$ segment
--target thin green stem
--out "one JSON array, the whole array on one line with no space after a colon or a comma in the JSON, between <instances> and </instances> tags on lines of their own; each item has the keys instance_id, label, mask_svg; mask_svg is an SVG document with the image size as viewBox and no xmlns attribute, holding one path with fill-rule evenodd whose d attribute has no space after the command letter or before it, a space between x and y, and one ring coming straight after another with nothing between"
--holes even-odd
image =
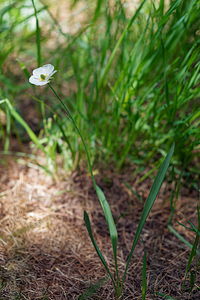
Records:
<instances>
[{"instance_id":1,"label":"thin green stem","mask_svg":"<svg viewBox=\"0 0 200 300\"><path fill-rule=\"evenodd\" d=\"M180 235L172 226L173 225L168 225L168 229L180 240L191 249L192 249L193 245L192 247L192 244L191 244Z\"/></svg>"},{"instance_id":2,"label":"thin green stem","mask_svg":"<svg viewBox=\"0 0 200 300\"><path fill-rule=\"evenodd\" d=\"M78 133L81 138L87 157L89 168L93 182L95 189L101 203L102 204L101 196L100 196L99 192L99 188L96 184L93 173L91 163L89 154L84 138L75 121L68 107L67 106L59 96L50 83L48 84L51 89L60 102L64 108ZM113 251L115 262L116 273L117 279L117 288L116 286L112 276L108 268L107 270L113 282L114 286L116 290L116 293L118 296L121 295L121 288L119 280L118 270L117 261L117 254L116 252L117 250L112 241L113 247ZM109 231L110 229L111 238L112 240L112 232L114 229L111 230L111 224L108 223ZM104 205L102 207L104 211L105 217L106 215L106 213ZM111 211L110 213L111 217L112 217ZM109 220L106 221L109 222ZM108 211L108 206L107 209Z\"/></svg>"},{"instance_id":3,"label":"thin green stem","mask_svg":"<svg viewBox=\"0 0 200 300\"><path fill-rule=\"evenodd\" d=\"M36 21L36 36L37 52L37 57L38 67L40 67L41 63L41 55L40 40L40 31L39 22L38 20L36 7L34 1L35 0L32 0L32 4L34 9L34 13Z\"/></svg>"},{"instance_id":4,"label":"thin green stem","mask_svg":"<svg viewBox=\"0 0 200 300\"><path fill-rule=\"evenodd\" d=\"M93 173L91 163L89 154L85 141L81 132L76 124L76 123L69 109L65 103L64 103L55 90L49 82L48 84L51 89L62 105L67 112L69 117L78 133L80 136L86 153L88 162L89 168L93 182L96 191L97 191L96 184Z\"/></svg>"}]
</instances>

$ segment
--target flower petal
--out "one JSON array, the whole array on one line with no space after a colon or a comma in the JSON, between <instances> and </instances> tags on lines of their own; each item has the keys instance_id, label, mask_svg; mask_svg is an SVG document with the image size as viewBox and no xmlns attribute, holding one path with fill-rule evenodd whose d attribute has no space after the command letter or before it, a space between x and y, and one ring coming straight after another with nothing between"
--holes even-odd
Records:
<instances>
[{"instance_id":1,"label":"flower petal","mask_svg":"<svg viewBox=\"0 0 200 300\"><path fill-rule=\"evenodd\" d=\"M40 86L46 85L49 81L47 80L42 81L35 77L36 76L32 76L29 78L29 82L32 84Z\"/></svg>"},{"instance_id":2,"label":"flower petal","mask_svg":"<svg viewBox=\"0 0 200 300\"><path fill-rule=\"evenodd\" d=\"M41 68L38 68L34 70L33 71L33 75L38 76L41 74L42 74L43 70L43 67L39 67Z\"/></svg>"},{"instance_id":3,"label":"flower petal","mask_svg":"<svg viewBox=\"0 0 200 300\"><path fill-rule=\"evenodd\" d=\"M33 75L29 78L29 82L35 85L41 86L45 85L50 82L49 81L52 75L58 71L56 69L54 72L54 66L50 64L47 64L34 70L33 71ZM45 75L43 76L41 78L41 75Z\"/></svg>"},{"instance_id":4,"label":"flower petal","mask_svg":"<svg viewBox=\"0 0 200 300\"><path fill-rule=\"evenodd\" d=\"M54 66L50 64L47 64L42 67L43 70L42 71L46 74L48 75L49 74L53 72L54 68Z\"/></svg>"},{"instance_id":5,"label":"flower petal","mask_svg":"<svg viewBox=\"0 0 200 300\"><path fill-rule=\"evenodd\" d=\"M39 76L41 74L49 74L53 72L54 68L54 66L50 64L47 64L34 70L33 71L33 75L35 75Z\"/></svg>"},{"instance_id":6,"label":"flower petal","mask_svg":"<svg viewBox=\"0 0 200 300\"><path fill-rule=\"evenodd\" d=\"M50 78L51 76L52 78L53 74L54 74L58 71L56 70L54 71L48 75L47 74L46 80L49 80Z\"/></svg>"},{"instance_id":7,"label":"flower petal","mask_svg":"<svg viewBox=\"0 0 200 300\"><path fill-rule=\"evenodd\" d=\"M39 83L36 85L41 86L45 85L49 83L49 81L41 81L43 82L37 82Z\"/></svg>"}]
</instances>

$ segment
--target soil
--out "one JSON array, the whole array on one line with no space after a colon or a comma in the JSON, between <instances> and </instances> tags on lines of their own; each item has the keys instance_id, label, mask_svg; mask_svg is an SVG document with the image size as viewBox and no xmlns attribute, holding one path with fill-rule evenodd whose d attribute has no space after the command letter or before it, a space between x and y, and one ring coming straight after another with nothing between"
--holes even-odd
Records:
<instances>
[{"instance_id":1,"label":"soil","mask_svg":"<svg viewBox=\"0 0 200 300\"><path fill-rule=\"evenodd\" d=\"M29 159L3 156L0 169L0 299L115 299L115 295L111 280L106 277L106 271L94 250L83 221L83 213L85 209L89 215L95 239L114 275L114 266L111 243L105 219L90 177L86 171L76 171L69 173L59 172L57 182ZM147 257L147 290L146 299L165 299L160 293L173 297L168 299L200 299L200 275L198 271L193 290L190 294L190 280L188 276L183 294L181 290L190 253L190 249L168 230L167 226L170 213L171 182L165 182L153 207L142 232L141 236L144 241ZM119 234L118 251L119 274L121 279L139 221L145 200L148 195L152 182L151 178L139 183L142 173L136 176L133 169L127 171L123 174L117 174L110 170L99 170L95 176L97 183L103 190L110 204ZM198 195L195 190L189 190L182 186L177 203L176 210L173 220L173 226L188 242L193 243L195 239L194 233L186 229L176 221L187 224L181 212L197 227L197 209ZM127 274L121 299L141 299L143 255L143 245L140 239L130 263ZM100 287L96 293L86 297L88 290L94 284ZM126 186L125 181L137 192L140 197L136 197ZM197 262L194 260L191 270L195 268ZM43 158L38 154L38 158L45 163Z\"/></svg>"}]
</instances>

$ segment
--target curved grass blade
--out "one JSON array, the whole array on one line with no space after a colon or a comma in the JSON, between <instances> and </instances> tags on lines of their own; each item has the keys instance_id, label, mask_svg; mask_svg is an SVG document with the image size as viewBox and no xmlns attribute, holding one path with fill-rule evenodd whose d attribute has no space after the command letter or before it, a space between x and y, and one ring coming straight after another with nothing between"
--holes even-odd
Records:
<instances>
[{"instance_id":1,"label":"curved grass blade","mask_svg":"<svg viewBox=\"0 0 200 300\"><path fill-rule=\"evenodd\" d=\"M10 103L8 99L3 99L5 100L1 100L0 103L4 103L3 102L7 104L8 108L9 109L12 116L26 131L33 142L45 153L46 153L46 151L45 149L39 141L39 140L35 134L28 125L18 113L13 107Z\"/></svg>"},{"instance_id":2,"label":"curved grass blade","mask_svg":"<svg viewBox=\"0 0 200 300\"><path fill-rule=\"evenodd\" d=\"M113 248L113 252L115 261L115 265L117 278L117 283L119 286L119 280L117 262L117 244L118 236L116 228L111 211L110 207L101 188L96 184L91 165L90 158L85 141L81 132L77 126L69 109L66 104L65 104L51 85L52 84L48 83L49 86L60 102L69 116L71 120L81 139L84 146L88 161L90 171L94 186L100 202L107 222L111 239ZM85 219L85 214L84 217Z\"/></svg>"},{"instance_id":3,"label":"curved grass blade","mask_svg":"<svg viewBox=\"0 0 200 300\"><path fill-rule=\"evenodd\" d=\"M106 270L108 273L112 281L115 288L116 290L116 285L113 278L112 274L111 274L107 264L104 258L95 241L93 235L90 222L89 217L86 211L84 211L84 220L86 227L88 231L88 233L95 249L99 257L106 269Z\"/></svg>"},{"instance_id":4,"label":"curved grass blade","mask_svg":"<svg viewBox=\"0 0 200 300\"><path fill-rule=\"evenodd\" d=\"M4 15L5 14L9 11L14 7L16 6L14 5L16 5L18 1L14 1L14 2L6 6L2 9L0 11L0 20Z\"/></svg>"},{"instance_id":5,"label":"curved grass blade","mask_svg":"<svg viewBox=\"0 0 200 300\"><path fill-rule=\"evenodd\" d=\"M115 266L117 279L117 286L119 286L119 285L118 266L117 265L117 249L118 235L116 227L112 214L110 207L101 188L97 185L96 186L96 191L102 207L106 220L108 226L112 244L113 248L113 253L115 262Z\"/></svg>"},{"instance_id":6,"label":"curved grass blade","mask_svg":"<svg viewBox=\"0 0 200 300\"><path fill-rule=\"evenodd\" d=\"M113 248L113 252L115 261L116 274L117 278L117 287L120 287L119 286L119 280L117 262L117 244L118 236L116 228L111 211L110 207L101 188L96 184L91 165L90 158L85 141L81 132L76 124L76 123L68 107L62 100L54 89L51 85L52 84L48 83L49 86L64 108L72 122L80 137L84 146L88 161L90 171L94 186L100 202L107 222L111 239ZM84 219L87 225L87 229L90 229L89 233L92 241L97 252L102 261L105 266L105 261L93 238L89 220L89 218L86 212L84 214ZM116 289L116 285L114 284L117 294L118 292L118 288ZM107 270L109 271L108 268L107 266ZM114 281L112 278L113 282L114 283Z\"/></svg>"},{"instance_id":7,"label":"curved grass blade","mask_svg":"<svg viewBox=\"0 0 200 300\"><path fill-rule=\"evenodd\" d=\"M169 224L168 227L169 230L180 240L191 249L192 249L193 245L192 247L192 244L191 244L180 235L172 226L172 225Z\"/></svg>"},{"instance_id":8,"label":"curved grass blade","mask_svg":"<svg viewBox=\"0 0 200 300\"><path fill-rule=\"evenodd\" d=\"M187 221L191 226L191 228L190 228L179 222L178 223L182 225L184 227L194 232L198 233L198 230L186 216L182 213L181 214ZM197 206L197 211L199 214L199 209ZM200 236L200 231L199 234Z\"/></svg>"},{"instance_id":9,"label":"curved grass blade","mask_svg":"<svg viewBox=\"0 0 200 300\"><path fill-rule=\"evenodd\" d=\"M152 207L154 203L161 186L170 163L174 150L174 142L159 170L152 186L150 192L146 201L144 207L142 214L136 233L131 250L131 251L128 258L122 281L121 287L123 287L123 285L128 267L129 264L135 248L139 238L144 225L147 218Z\"/></svg>"}]
</instances>

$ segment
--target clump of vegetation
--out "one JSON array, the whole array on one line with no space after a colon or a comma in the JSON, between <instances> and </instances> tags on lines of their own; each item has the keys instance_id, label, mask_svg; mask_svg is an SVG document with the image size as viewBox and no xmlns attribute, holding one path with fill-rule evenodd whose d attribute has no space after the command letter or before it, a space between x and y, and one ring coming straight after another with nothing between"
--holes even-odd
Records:
<instances>
[{"instance_id":1,"label":"clump of vegetation","mask_svg":"<svg viewBox=\"0 0 200 300\"><path fill-rule=\"evenodd\" d=\"M136 2L136 8L130 9L129 1L87 1L69 22L74 25L80 22L79 29L67 31L60 20L52 13L52 7L57 4L53 2L19 0L8 4L4 0L0 5L1 44L0 65L0 106L1 146L5 155L12 149L12 135L17 139L22 153L24 144L28 141L32 142L33 154L40 150L46 158L46 164L41 165L34 156L36 163L54 178L58 176L59 165L56 159L58 152L65 170L74 169L85 166L88 160L90 173L107 222L112 243L116 274L116 283L94 239L88 215L84 213L84 220L93 244L114 285L117 297L121 296L127 268L145 222L159 190L173 154L173 158L168 173L168 181L172 186L169 204L171 212L169 217L168 228L176 237L192 249L185 275L187 276L193 257L198 254L197 244L199 229L192 227L197 235L193 245L177 233L172 224L178 197L182 184L199 191L200 117L199 98L200 39L199 26L200 5L198 0L149 1L145 0ZM140 182L151 176L155 170L160 169L147 199L121 283L118 275L117 256L117 230L109 205L101 189L96 183L91 166L97 169L112 167L117 172L124 172L134 164L136 174L143 173ZM33 127L23 107L27 101L35 116L36 122ZM38 88L29 85L30 72L34 67L42 70L38 78L31 77L30 83L43 86ZM143 300L146 293L146 252L143 267ZM59 71L54 77L55 90L50 81L54 69L48 69L51 63ZM70 10L76 9L83 1L73 0L71 4ZM197 271L195 271L191 290L193 289ZM55 95L50 93L47 83Z\"/></svg>"}]
</instances>

